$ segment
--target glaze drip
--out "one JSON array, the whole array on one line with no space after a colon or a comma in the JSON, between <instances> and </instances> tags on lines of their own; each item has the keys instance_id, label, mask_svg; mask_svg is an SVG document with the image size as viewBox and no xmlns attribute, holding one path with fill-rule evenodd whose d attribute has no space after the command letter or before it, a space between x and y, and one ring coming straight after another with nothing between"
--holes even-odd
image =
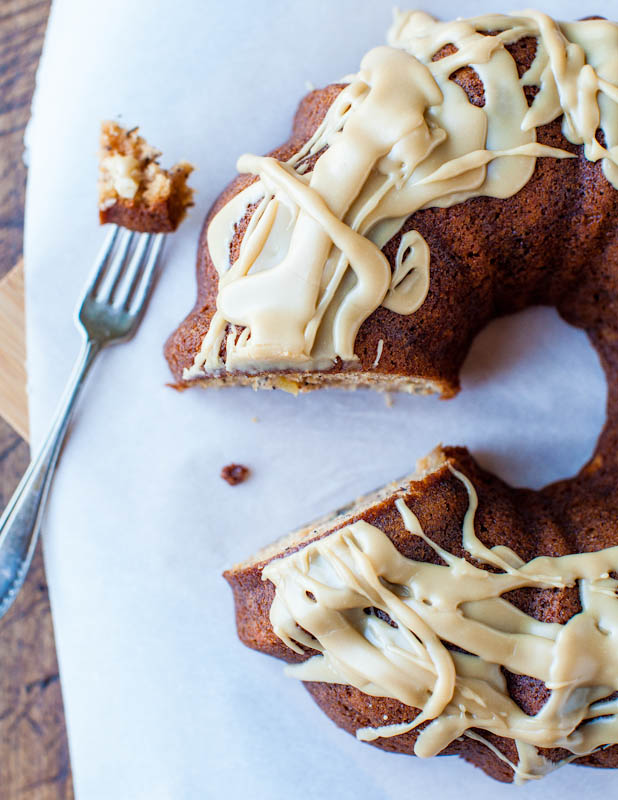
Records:
<instances>
[{"instance_id":1,"label":"glaze drip","mask_svg":"<svg viewBox=\"0 0 618 800\"><path fill-rule=\"evenodd\" d=\"M376 47L363 58L359 73L350 77L310 140L287 162L251 155L240 156L237 168L259 178L225 205L211 221L207 235L209 251L219 275L218 307L192 367L183 371L185 380L223 371L253 373L265 370L326 370L339 360L357 369L354 347L359 327L381 305L402 316L413 314L425 301L429 285L430 250L419 233L411 230L402 239L394 274L381 251L410 215L425 207L447 207L477 196L507 198L518 192L532 177L537 157L570 158L572 153L536 143L536 128L563 115L563 133L569 142L583 145L587 160L602 160L604 173L614 187L618 187L618 25L605 21L558 23L538 11L525 11L512 16L490 15L442 23L421 12L398 13L388 36L389 47ZM476 107L451 77L456 70L471 64L484 84L484 107ZM537 51L532 66L521 78L507 46L529 35L537 38ZM229 250L237 224L257 202L235 263L230 265ZM532 85L540 88L529 108L524 89ZM458 50L438 60L431 60L448 43ZM307 172L307 159L321 152L312 172ZM603 131L603 146L596 136Z\"/></svg>"},{"instance_id":2,"label":"glaze drip","mask_svg":"<svg viewBox=\"0 0 618 800\"><path fill-rule=\"evenodd\" d=\"M435 755L464 734L495 748L477 732L481 730L515 740L520 761L513 765L516 783L541 777L561 764L618 741L618 701L606 699L618 689L618 581L608 576L618 571L618 547L558 557L538 557L526 563L508 547L487 548L475 535L476 491L466 476L449 465L450 471L467 489L470 504L462 525L462 546L478 565L447 552L426 536L416 516L400 497L395 503L408 532L423 539L445 563L440 566L403 557L383 532L361 520L313 542L290 555L269 562L261 576L275 585L276 591L269 615L274 632L290 649L302 655L307 647L320 653L285 670L301 680L353 685L368 695L393 698L421 712L407 723L356 730L358 738L367 741L406 733L429 721L416 740L414 753L422 758ZM563 625L538 621L502 598L506 592L525 587L540 589L572 587L578 585L582 610ZM548 701L535 716L526 715L510 696L502 669L541 680L551 692ZM556 764L539 753L537 748L564 748L573 755ZM366 608L379 608L395 626L375 615L365 613ZM465 654L447 649L446 642L466 650ZM484 566L496 567L500 572L489 572Z\"/></svg>"}]
</instances>

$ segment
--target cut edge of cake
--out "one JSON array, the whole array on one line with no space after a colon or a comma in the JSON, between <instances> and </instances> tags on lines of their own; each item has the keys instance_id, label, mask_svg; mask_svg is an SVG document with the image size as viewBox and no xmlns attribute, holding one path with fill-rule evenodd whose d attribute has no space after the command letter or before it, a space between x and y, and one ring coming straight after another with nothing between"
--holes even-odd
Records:
<instances>
[{"instance_id":1,"label":"cut edge of cake","mask_svg":"<svg viewBox=\"0 0 618 800\"><path fill-rule=\"evenodd\" d=\"M325 535L344 526L351 520L365 514L373 507L391 498L408 495L411 484L420 483L430 475L438 472L449 465L449 457L440 444L426 456L418 460L413 472L380 488L361 496L350 503L331 512L259 549L255 554L243 562L237 563L223 573L228 582L239 572L264 565L275 558L284 556Z\"/></svg>"},{"instance_id":2,"label":"cut edge of cake","mask_svg":"<svg viewBox=\"0 0 618 800\"><path fill-rule=\"evenodd\" d=\"M254 375L240 372L221 375L211 375L177 384L177 388L184 389L194 386L200 386L204 388L221 388L229 386L247 386L256 390L265 390L278 389L294 395L326 388L334 388L352 390L364 388L382 392L393 392L417 395L426 395L437 394L444 398L449 398L458 391L449 383L414 376L396 375L366 371L356 371L348 370L340 372L261 372Z\"/></svg>"}]
</instances>

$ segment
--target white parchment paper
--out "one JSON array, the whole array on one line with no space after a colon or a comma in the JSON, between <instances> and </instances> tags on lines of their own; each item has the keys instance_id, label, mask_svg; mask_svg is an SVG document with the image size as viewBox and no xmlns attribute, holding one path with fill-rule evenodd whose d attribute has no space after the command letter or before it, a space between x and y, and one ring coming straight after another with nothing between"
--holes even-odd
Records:
<instances>
[{"instance_id":1,"label":"white parchment paper","mask_svg":"<svg viewBox=\"0 0 618 800\"><path fill-rule=\"evenodd\" d=\"M45 551L77 795L80 800L159 798L394 798L433 796L495 798L515 793L455 758L427 761L382 753L337 729L314 705L299 683L283 677L281 663L243 648L236 639L231 594L220 576L223 569L281 534L407 471L438 442L467 445L483 464L517 485L537 486L575 472L587 460L604 419L605 385L597 358L583 334L567 327L551 309L535 309L492 325L478 338L464 370L462 394L452 402L400 396L389 409L380 395L330 391L302 397L239 390L173 392L162 353L164 340L193 304L195 243L206 210L235 171L235 160L243 151L264 152L287 138L291 117L308 81L319 87L356 69L364 52L384 40L392 5L381 0L245 1L155 0L54 0L28 137L29 174L26 225L28 375L33 446L42 439L80 343L72 321L73 306L104 235L97 223L95 190L98 126L103 117L141 125L144 135L164 150L166 163L184 157L196 164L197 208L167 244L163 273L142 328L132 342L104 353L89 382L59 466L45 526ZM567 767L519 793L523 797L598 795L616 784L614 773ZM496 9L498 2L431 2L432 12L444 17ZM218 474L232 460L252 466L253 478L231 489ZM563 0L542 7L563 17L577 17L596 10Z\"/></svg>"}]
</instances>

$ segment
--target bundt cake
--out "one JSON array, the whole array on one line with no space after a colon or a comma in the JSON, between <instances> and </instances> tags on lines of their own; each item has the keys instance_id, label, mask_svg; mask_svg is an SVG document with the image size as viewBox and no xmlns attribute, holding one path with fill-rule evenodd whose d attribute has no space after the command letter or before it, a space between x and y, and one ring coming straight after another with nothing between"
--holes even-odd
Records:
<instances>
[{"instance_id":1,"label":"bundt cake","mask_svg":"<svg viewBox=\"0 0 618 800\"><path fill-rule=\"evenodd\" d=\"M165 233L175 231L185 215L187 208L193 205L193 190L187 186L187 180L194 167L184 160L167 171L160 166L158 159L161 154L146 142L138 133L138 127L127 131L115 122L107 121L102 123L100 141L99 186L99 215L101 223L114 223L129 229L142 232Z\"/></svg>"},{"instance_id":2,"label":"bundt cake","mask_svg":"<svg viewBox=\"0 0 618 800\"><path fill-rule=\"evenodd\" d=\"M245 384L299 391L327 385L455 394L460 368L475 334L492 318L535 304L555 306L566 321L586 330L601 359L609 384L608 420L591 462L574 478L537 491L513 489L481 469L464 449L439 449L412 475L338 515L295 534L225 573L234 592L239 636L247 645L287 661L321 707L339 726L384 749L421 755L457 753L503 781L533 779L566 762L618 767L618 502L616 498L618 417L618 25L599 19L560 24L536 11L441 23L420 12L398 13L386 46L367 53L357 74L307 96L298 110L291 139L267 157L241 156L238 177L222 194L206 220L198 251L198 304L165 346L177 386Z\"/></svg>"}]
</instances>

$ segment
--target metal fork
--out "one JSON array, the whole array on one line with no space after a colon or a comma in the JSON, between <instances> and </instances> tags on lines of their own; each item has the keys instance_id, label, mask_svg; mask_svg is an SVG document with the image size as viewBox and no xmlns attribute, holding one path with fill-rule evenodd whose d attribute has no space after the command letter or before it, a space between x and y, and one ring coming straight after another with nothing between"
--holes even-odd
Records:
<instances>
[{"instance_id":1,"label":"metal fork","mask_svg":"<svg viewBox=\"0 0 618 800\"><path fill-rule=\"evenodd\" d=\"M128 340L139 326L153 286L164 238L163 234L136 234L113 225L95 263L92 274L76 311L75 322L83 337L82 348L64 392L49 432L35 459L31 463L0 519L0 618L6 613L23 584L33 556L55 467L77 398L96 356L107 345Z\"/></svg>"}]
</instances>

